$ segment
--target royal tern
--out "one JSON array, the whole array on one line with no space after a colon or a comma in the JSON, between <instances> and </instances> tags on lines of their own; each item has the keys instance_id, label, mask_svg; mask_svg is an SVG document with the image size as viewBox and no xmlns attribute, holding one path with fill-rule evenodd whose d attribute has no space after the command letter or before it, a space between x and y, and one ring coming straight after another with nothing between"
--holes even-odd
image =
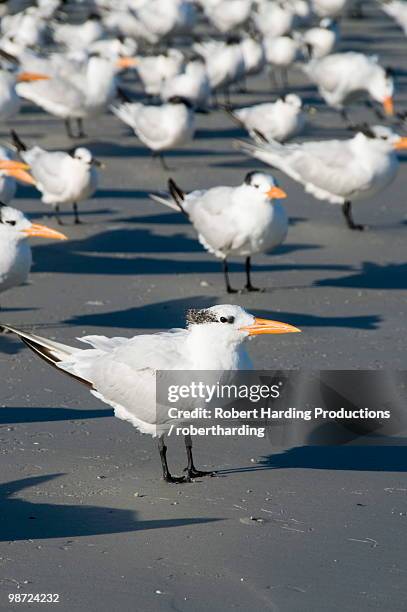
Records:
<instances>
[{"instance_id":1,"label":"royal tern","mask_svg":"<svg viewBox=\"0 0 407 612\"><path fill-rule=\"evenodd\" d=\"M136 336L132 338L96 336L84 336L80 341L91 345L92 349L79 349L5 325L0 326L7 331L17 334L26 345L48 363L86 385L94 396L113 407L115 416L130 423L139 431L159 438L159 448L164 480L171 483L188 482L195 478L209 474L197 470L193 462L191 436L185 436L188 464L183 478L172 477L168 467L164 437L174 422L169 416L168 407L156 402L156 375L159 370L221 370L226 371L252 368L251 361L244 347L244 341L249 337L264 334L280 334L300 332L298 328L287 324L255 317L236 305L219 305L204 309L187 311L187 327L154 334Z\"/></svg>"},{"instance_id":2,"label":"royal tern","mask_svg":"<svg viewBox=\"0 0 407 612\"><path fill-rule=\"evenodd\" d=\"M86 49L93 43L103 37L105 33L105 29L102 23L101 16L97 13L92 13L84 23L80 24L76 24L62 23L64 24L55 23L53 30L53 38L55 42L68 48L81 49Z\"/></svg>"},{"instance_id":3,"label":"royal tern","mask_svg":"<svg viewBox=\"0 0 407 612\"><path fill-rule=\"evenodd\" d=\"M407 3L403 0L380 0L379 5L384 12L389 16L393 18L396 23L401 27L407 36Z\"/></svg>"},{"instance_id":4,"label":"royal tern","mask_svg":"<svg viewBox=\"0 0 407 612\"><path fill-rule=\"evenodd\" d=\"M290 36L286 35L282 36L264 39L265 54L267 63L272 67L272 70L278 68L281 72L283 84L284 88L288 86L288 81L287 72L288 68L301 58L301 45L299 41ZM271 72L272 76L274 75L274 71Z\"/></svg>"},{"instance_id":5,"label":"royal tern","mask_svg":"<svg viewBox=\"0 0 407 612\"><path fill-rule=\"evenodd\" d=\"M263 36L272 38L282 36L287 34L291 31L294 21L295 14L292 6L288 3L270 2L267 0L262 0L257 3L258 5L252 16L257 29Z\"/></svg>"},{"instance_id":6,"label":"royal tern","mask_svg":"<svg viewBox=\"0 0 407 612\"><path fill-rule=\"evenodd\" d=\"M58 223L62 224L59 214L61 205L73 205L75 223L80 223L78 212L78 203L87 199L97 190L99 176L96 166L101 166L100 162L94 159L91 152L83 147L76 148L69 153L60 151L49 152L38 146L28 149L15 132L11 131L13 142L21 157L29 166L37 188L42 194L42 202L53 207Z\"/></svg>"},{"instance_id":7,"label":"royal tern","mask_svg":"<svg viewBox=\"0 0 407 612\"><path fill-rule=\"evenodd\" d=\"M325 18L321 20L320 24L305 31L300 37L301 42L306 48L311 59L320 59L332 53L339 41L339 29L338 22L329 18Z\"/></svg>"},{"instance_id":8,"label":"royal tern","mask_svg":"<svg viewBox=\"0 0 407 612\"><path fill-rule=\"evenodd\" d=\"M245 71L245 66L244 57L240 43L238 39L234 37L229 37L226 42L212 40L194 44L195 51L205 60L208 75L212 91L225 89L228 103L230 102L229 97L229 86L243 78Z\"/></svg>"},{"instance_id":9,"label":"royal tern","mask_svg":"<svg viewBox=\"0 0 407 612\"><path fill-rule=\"evenodd\" d=\"M249 172L241 186L235 187L220 186L206 190L198 190L185 194L170 178L169 183L170 198L163 198L150 193L151 198L185 214L197 232L200 243L210 252L222 261L227 293L237 293L230 287L227 257L235 255L245 257L247 282L244 288L248 291L259 291L251 284L251 255L269 252L284 241L288 230L288 219L284 208L278 200L286 197L286 193L278 187L272 175L256 172Z\"/></svg>"},{"instance_id":10,"label":"royal tern","mask_svg":"<svg viewBox=\"0 0 407 612\"><path fill-rule=\"evenodd\" d=\"M339 16L343 13L346 6L348 0L311 0L311 7L315 14L320 17L327 17L334 18Z\"/></svg>"},{"instance_id":11,"label":"royal tern","mask_svg":"<svg viewBox=\"0 0 407 612\"><path fill-rule=\"evenodd\" d=\"M16 184L16 180L24 184L28 184L35 185L35 182L31 175L26 171L29 167L28 165L22 162L14 160L12 152L4 147L0 146L0 203L7 205L14 198L17 186Z\"/></svg>"},{"instance_id":12,"label":"royal tern","mask_svg":"<svg viewBox=\"0 0 407 612\"><path fill-rule=\"evenodd\" d=\"M139 140L147 146L154 156L158 155L164 168L165 166L162 153L186 142L192 138L195 127L194 113L190 102L183 98L175 97L160 106L145 105L141 103L124 103L118 106L111 106L112 112L122 121L133 129Z\"/></svg>"},{"instance_id":13,"label":"royal tern","mask_svg":"<svg viewBox=\"0 0 407 612\"><path fill-rule=\"evenodd\" d=\"M381 67L376 56L368 56L361 53L347 52L343 53L332 54L320 59L315 59L304 65L303 69L311 80L318 88L320 94L328 105L342 112L343 116L347 118L344 106L352 101L369 96L373 100L383 105L384 110L387 115L394 115L393 100L394 85L391 70Z\"/></svg>"},{"instance_id":14,"label":"royal tern","mask_svg":"<svg viewBox=\"0 0 407 612\"><path fill-rule=\"evenodd\" d=\"M54 239L65 240L66 236L61 233L42 225L32 223L26 218L22 212L13 208L0 203L0 293L9 289L20 285L26 282L31 268L32 260L31 249L27 239L30 237L40 237Z\"/></svg>"},{"instance_id":15,"label":"royal tern","mask_svg":"<svg viewBox=\"0 0 407 612\"><path fill-rule=\"evenodd\" d=\"M237 28L244 26L250 17L253 1L251 0L213 0L209 2L204 3L204 12L206 16L216 29L225 34Z\"/></svg>"},{"instance_id":16,"label":"royal tern","mask_svg":"<svg viewBox=\"0 0 407 612\"><path fill-rule=\"evenodd\" d=\"M299 134L303 129L305 124L305 118L302 108L302 100L295 94L289 94L271 103L263 103L239 109L226 109L229 114L240 124L244 126L251 136L255 138L256 132L261 132L267 140L275 140L279 142L284 142L294 136Z\"/></svg>"},{"instance_id":17,"label":"royal tern","mask_svg":"<svg viewBox=\"0 0 407 612\"><path fill-rule=\"evenodd\" d=\"M161 99L165 102L175 97L179 97L188 100L195 109L206 110L208 106L211 93L211 89L209 80L204 62L199 58L188 62L183 72L165 80L162 85L160 93Z\"/></svg>"},{"instance_id":18,"label":"royal tern","mask_svg":"<svg viewBox=\"0 0 407 612\"><path fill-rule=\"evenodd\" d=\"M164 82L171 79L182 72L184 64L184 56L182 52L176 49L169 49L164 53L153 56L140 56L136 58L136 68L146 94L150 96L155 96L159 95Z\"/></svg>"},{"instance_id":19,"label":"royal tern","mask_svg":"<svg viewBox=\"0 0 407 612\"><path fill-rule=\"evenodd\" d=\"M407 148L407 137L401 137L386 126L362 126L353 138L344 140L331 140L282 145L276 141L254 144L242 142L237 143L238 148L250 155L283 172L297 182L301 183L306 191L318 199L341 205L348 227L352 229L363 230L364 226L355 223L352 216L351 201L368 198L382 190L391 183L397 174L398 162L396 151Z\"/></svg>"},{"instance_id":20,"label":"royal tern","mask_svg":"<svg viewBox=\"0 0 407 612\"><path fill-rule=\"evenodd\" d=\"M49 79L49 77L45 74L23 71L18 74L14 74L4 70L0 70L0 121L7 121L14 117L19 111L21 107L21 99L16 90L16 85L26 83Z\"/></svg>"},{"instance_id":21,"label":"royal tern","mask_svg":"<svg viewBox=\"0 0 407 612\"><path fill-rule=\"evenodd\" d=\"M57 73L48 80L31 83L21 83L17 85L17 94L34 103L51 114L64 119L68 136L73 137L70 124L70 119L77 119L79 131L78 136L84 136L82 125L82 120L88 117L97 115L105 112L117 93L116 74L119 69L133 66L135 62L134 58L123 57L113 60L98 56L91 56L82 70L76 71L66 71L62 74Z\"/></svg>"}]
</instances>

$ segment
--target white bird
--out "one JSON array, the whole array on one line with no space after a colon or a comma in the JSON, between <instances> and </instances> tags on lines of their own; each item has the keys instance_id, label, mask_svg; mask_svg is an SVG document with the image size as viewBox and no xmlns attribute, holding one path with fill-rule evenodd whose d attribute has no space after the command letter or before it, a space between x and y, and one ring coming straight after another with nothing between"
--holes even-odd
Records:
<instances>
[{"instance_id":1,"label":"white bird","mask_svg":"<svg viewBox=\"0 0 407 612\"><path fill-rule=\"evenodd\" d=\"M63 240L67 239L65 235L43 225L31 223L22 212L11 207L0 204L0 293L9 289L20 285L26 282L31 268L32 260L31 249L28 240L29 237L40 237Z\"/></svg>"},{"instance_id":2,"label":"white bird","mask_svg":"<svg viewBox=\"0 0 407 612\"><path fill-rule=\"evenodd\" d=\"M195 126L194 112L189 101L179 97L173 97L167 102L159 106L145 105L141 103L124 103L116 107L111 107L112 112L127 125L131 127L141 142L147 146L152 152L153 156L158 155L164 168L166 168L162 153L177 146L184 144L193 137Z\"/></svg>"},{"instance_id":3,"label":"white bird","mask_svg":"<svg viewBox=\"0 0 407 612\"><path fill-rule=\"evenodd\" d=\"M244 26L250 17L252 6L252 0L213 0L210 2L206 2L204 6L204 11L206 16L215 27L219 31L224 34L228 33L236 28Z\"/></svg>"},{"instance_id":4,"label":"white bird","mask_svg":"<svg viewBox=\"0 0 407 612\"><path fill-rule=\"evenodd\" d=\"M0 70L0 121L7 121L13 118L20 110L22 102L16 90L16 83L26 83L49 79L48 75L24 71L18 74L14 74L5 70Z\"/></svg>"},{"instance_id":5,"label":"white bird","mask_svg":"<svg viewBox=\"0 0 407 612\"><path fill-rule=\"evenodd\" d=\"M185 60L182 52L176 49L169 48L166 52L155 56L138 56L136 59L136 69L142 83L145 93L151 96L159 95L164 82L171 79L182 72Z\"/></svg>"},{"instance_id":6,"label":"white bird","mask_svg":"<svg viewBox=\"0 0 407 612\"><path fill-rule=\"evenodd\" d=\"M373 100L382 104L386 115L394 114L393 101L394 84L391 71L378 64L377 56L369 56L355 52L346 52L329 55L320 59L315 59L304 65L303 69L311 80L318 88L320 94L328 105L342 112L343 117L347 118L344 106L353 101L368 96Z\"/></svg>"},{"instance_id":7,"label":"white bird","mask_svg":"<svg viewBox=\"0 0 407 612\"><path fill-rule=\"evenodd\" d=\"M210 81L207 74L205 65L201 58L187 62L183 72L165 80L162 85L160 93L160 97L165 102L174 97L179 97L188 100L195 109L206 110L208 106L211 93Z\"/></svg>"},{"instance_id":8,"label":"white bird","mask_svg":"<svg viewBox=\"0 0 407 612\"><path fill-rule=\"evenodd\" d=\"M306 46L309 55L311 59L320 59L332 53L339 41L339 26L337 21L329 18L323 18L318 26L315 26L305 31L300 37L302 44Z\"/></svg>"},{"instance_id":9,"label":"white bird","mask_svg":"<svg viewBox=\"0 0 407 612\"><path fill-rule=\"evenodd\" d=\"M212 40L200 43L196 43L194 46L195 51L204 58L212 91L220 90L225 88L227 92L230 85L240 80L245 75L245 61L240 42L237 38L229 37L226 42Z\"/></svg>"},{"instance_id":10,"label":"white bird","mask_svg":"<svg viewBox=\"0 0 407 612\"><path fill-rule=\"evenodd\" d=\"M17 85L17 94L32 102L51 114L64 119L68 136L73 137L70 124L70 119L76 119L78 123L79 137L84 136L82 124L84 118L96 116L106 111L109 105L113 100L117 92L116 73L119 68L131 67L136 64L134 58L123 57L116 60L112 60L97 56L91 56L82 70L67 69L62 73L58 73L52 76L49 80L32 83L21 83Z\"/></svg>"},{"instance_id":11,"label":"white bird","mask_svg":"<svg viewBox=\"0 0 407 612\"><path fill-rule=\"evenodd\" d=\"M105 34L105 29L102 22L101 16L97 13L92 13L84 23L79 24L61 23L63 24L55 23L54 27L53 36L55 42L60 45L64 45L68 48L81 49L86 49L93 43L101 39Z\"/></svg>"},{"instance_id":12,"label":"white bird","mask_svg":"<svg viewBox=\"0 0 407 612\"><path fill-rule=\"evenodd\" d=\"M397 0L381 0L379 3L380 8L389 16L393 18L396 23L403 29L405 35L407 35L407 5L405 1Z\"/></svg>"},{"instance_id":13,"label":"white bird","mask_svg":"<svg viewBox=\"0 0 407 612\"><path fill-rule=\"evenodd\" d=\"M311 0L311 7L314 13L321 18L326 17L334 18L342 15L347 4L348 0Z\"/></svg>"},{"instance_id":14,"label":"white bird","mask_svg":"<svg viewBox=\"0 0 407 612\"><path fill-rule=\"evenodd\" d=\"M0 202L7 205L14 198L17 187L16 180L25 184L35 185L35 181L27 171L29 168L28 164L15 160L12 152L7 148L0 146Z\"/></svg>"},{"instance_id":15,"label":"white bird","mask_svg":"<svg viewBox=\"0 0 407 612\"><path fill-rule=\"evenodd\" d=\"M81 349L63 344L2 324L4 330L17 334L27 346L48 363L86 385L94 396L113 407L115 416L130 423L139 431L159 438L158 442L164 480L171 483L187 482L210 473L196 470L192 455L192 441L190 436L185 437L188 462L185 476L181 478L172 477L168 467L164 437L175 420L170 416L168 402L157 402L156 385L160 370L174 370L229 371L252 368L250 357L244 348L244 341L249 337L266 334L280 334L300 332L298 328L284 323L254 317L239 306L226 304L199 310L189 309L186 318L186 329L172 329L166 332L140 335L129 338L122 337L110 338L103 336L86 336L78 339L92 347L87 349ZM222 374L214 372L213 376L218 379Z\"/></svg>"},{"instance_id":16,"label":"white bird","mask_svg":"<svg viewBox=\"0 0 407 612\"><path fill-rule=\"evenodd\" d=\"M272 175L256 172L249 172L245 178L243 184L237 187L220 186L205 190L198 190L185 194L171 178L168 184L171 197L169 199L151 194L152 199L186 215L197 232L200 243L210 252L222 261L227 293L237 293L230 287L227 258L233 255L244 256L246 264L246 281L245 290L250 291L259 291L251 284L251 255L270 252L284 241L288 230L288 219L284 208L278 200L286 197L286 193L278 187Z\"/></svg>"},{"instance_id":17,"label":"white bird","mask_svg":"<svg viewBox=\"0 0 407 612\"><path fill-rule=\"evenodd\" d=\"M61 205L73 205L75 223L80 223L78 212L78 204L89 198L97 189L99 178L97 166L103 166L98 160L94 159L90 151L83 147L76 148L69 153L61 151L49 152L38 146L28 149L18 136L15 131L12 131L13 142L20 156L29 166L37 188L42 194L42 203L53 206L58 223L62 224L59 214Z\"/></svg>"},{"instance_id":18,"label":"white bird","mask_svg":"<svg viewBox=\"0 0 407 612\"><path fill-rule=\"evenodd\" d=\"M268 37L272 38L282 36L287 34L291 31L294 21L295 14L292 6L288 3L270 2L267 0L261 0L253 14L253 19L258 31L262 33L264 37Z\"/></svg>"},{"instance_id":19,"label":"white bird","mask_svg":"<svg viewBox=\"0 0 407 612\"><path fill-rule=\"evenodd\" d=\"M289 94L271 103L262 103L251 106L238 109L226 109L229 113L239 124L243 125L253 138L260 132L267 140L275 140L279 142L284 142L302 131L305 125L305 116L302 110L302 102L300 97L295 94Z\"/></svg>"},{"instance_id":20,"label":"white bird","mask_svg":"<svg viewBox=\"0 0 407 612\"><path fill-rule=\"evenodd\" d=\"M245 36L240 44L243 56L245 69L245 76L257 74L264 68L266 61L265 51L263 42L249 36Z\"/></svg>"},{"instance_id":21,"label":"white bird","mask_svg":"<svg viewBox=\"0 0 407 612\"><path fill-rule=\"evenodd\" d=\"M301 57L301 43L293 37L284 35L282 36L264 39L264 44L266 59L273 69L277 68L280 69L282 76L284 87L288 86L287 70Z\"/></svg>"},{"instance_id":22,"label":"white bird","mask_svg":"<svg viewBox=\"0 0 407 612\"><path fill-rule=\"evenodd\" d=\"M393 181L397 173L399 163L395 151L407 148L407 138L400 136L387 127L381 126L365 126L361 127L353 138L344 140L331 140L282 145L275 141L254 145L242 142L237 143L238 148L269 165L280 170L297 182L303 185L304 189L318 199L341 205L348 227L352 229L363 230L364 226L355 223L352 216L351 201L368 198L381 191Z\"/></svg>"}]
</instances>

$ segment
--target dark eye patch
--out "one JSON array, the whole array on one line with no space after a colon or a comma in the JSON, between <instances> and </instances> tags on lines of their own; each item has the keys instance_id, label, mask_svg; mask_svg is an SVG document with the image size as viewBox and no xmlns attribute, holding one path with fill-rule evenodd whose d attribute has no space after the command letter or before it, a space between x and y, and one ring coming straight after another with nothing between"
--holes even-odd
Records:
<instances>
[{"instance_id":1,"label":"dark eye patch","mask_svg":"<svg viewBox=\"0 0 407 612\"><path fill-rule=\"evenodd\" d=\"M15 226L16 225L16 221L14 220L9 220L4 223L6 223L12 226Z\"/></svg>"},{"instance_id":2,"label":"dark eye patch","mask_svg":"<svg viewBox=\"0 0 407 612\"><path fill-rule=\"evenodd\" d=\"M224 317L223 316L218 320L222 323L226 323L233 324L235 320L235 318L234 316Z\"/></svg>"}]
</instances>

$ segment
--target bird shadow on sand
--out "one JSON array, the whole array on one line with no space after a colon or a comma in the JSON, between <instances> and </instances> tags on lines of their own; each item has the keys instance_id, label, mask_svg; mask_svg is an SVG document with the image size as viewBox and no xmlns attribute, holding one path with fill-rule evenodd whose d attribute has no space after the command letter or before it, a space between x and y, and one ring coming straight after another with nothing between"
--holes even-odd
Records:
<instances>
[{"instance_id":1,"label":"bird shadow on sand","mask_svg":"<svg viewBox=\"0 0 407 612\"><path fill-rule=\"evenodd\" d=\"M264 457L257 465L251 466L234 468L217 471L221 475L227 475L268 470L289 469L335 470L348 471L397 472L407 472L407 441L404 441L404 445L391 445L392 440L389 436L386 440L386 445L355 445L317 446L303 446L297 447Z\"/></svg>"},{"instance_id":2,"label":"bird shadow on sand","mask_svg":"<svg viewBox=\"0 0 407 612\"><path fill-rule=\"evenodd\" d=\"M32 423L43 422L84 420L98 418L107 418L114 415L113 409L108 408L104 409L86 410L52 407L41 408L37 407L30 408L24 407L15 407L11 408L0 408L0 424Z\"/></svg>"},{"instance_id":3,"label":"bird shadow on sand","mask_svg":"<svg viewBox=\"0 0 407 612\"><path fill-rule=\"evenodd\" d=\"M159 255L163 253L204 253L203 249L195 238L179 234L168 236L156 235L148 229L118 229L105 232L79 240L42 245L33 245L34 263L33 272L118 275L191 274L218 273L221 268L220 262L209 255L204 258L184 260L144 256L144 254L153 253ZM353 269L351 266L338 264L305 264L296 264L296 271L349 271ZM271 254L269 264L253 264L253 271L261 272L292 271L292 264L274 261ZM243 272L244 268L243 263L231 262L230 267L231 272L236 271ZM294 245L291 250L300 250L303 245ZM141 253L139 257L122 256L124 255Z\"/></svg>"},{"instance_id":4,"label":"bird shadow on sand","mask_svg":"<svg viewBox=\"0 0 407 612\"><path fill-rule=\"evenodd\" d=\"M91 150L93 155L104 157L151 157L151 152L147 147L140 145L135 146L133 143L123 144L119 144L113 141L91 141L81 143L81 145ZM170 157L189 157L212 156L219 156L230 155L230 150L215 150L207 148L197 148L179 147L165 152L165 158Z\"/></svg>"},{"instance_id":5,"label":"bird shadow on sand","mask_svg":"<svg viewBox=\"0 0 407 612\"><path fill-rule=\"evenodd\" d=\"M79 537L132 532L202 524L222 520L215 518L185 518L149 520L137 520L137 513L132 510L122 509L100 506L41 503L35 503L14 495L30 487L38 487L65 474L50 474L43 476L37 476L9 482L0 485L0 504L2 519L0 526L0 541L34 540L56 538Z\"/></svg>"},{"instance_id":6,"label":"bird shadow on sand","mask_svg":"<svg viewBox=\"0 0 407 612\"><path fill-rule=\"evenodd\" d=\"M185 313L190 308L206 308L213 305L225 303L225 298L230 303L240 303L241 297L229 296L194 296L159 302L138 307L133 307L123 310L74 316L63 323L82 326L94 326L130 329L161 329L185 326ZM264 318L278 319L299 327L331 327L374 330L380 325L381 317L377 315L351 316L322 316L291 312L273 312L268 310L256 309L255 314Z\"/></svg>"},{"instance_id":7,"label":"bird shadow on sand","mask_svg":"<svg viewBox=\"0 0 407 612\"><path fill-rule=\"evenodd\" d=\"M23 348L23 344L15 339L4 334L0 334L0 354L11 355L17 354Z\"/></svg>"},{"instance_id":8,"label":"bird shadow on sand","mask_svg":"<svg viewBox=\"0 0 407 612\"><path fill-rule=\"evenodd\" d=\"M407 290L407 263L389 264L378 264L371 262L363 262L361 270L344 277L332 279L322 279L315 282L313 286L326 287L357 288L365 289L388 290Z\"/></svg>"}]
</instances>

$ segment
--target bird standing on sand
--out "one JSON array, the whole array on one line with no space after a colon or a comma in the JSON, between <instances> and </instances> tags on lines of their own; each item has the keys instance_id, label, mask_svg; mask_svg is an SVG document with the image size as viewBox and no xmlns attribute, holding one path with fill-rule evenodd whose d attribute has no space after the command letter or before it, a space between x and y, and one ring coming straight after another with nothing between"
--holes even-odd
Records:
<instances>
[{"instance_id":1,"label":"bird standing on sand","mask_svg":"<svg viewBox=\"0 0 407 612\"><path fill-rule=\"evenodd\" d=\"M283 172L297 182L302 184L306 191L318 199L341 205L349 229L363 230L364 226L354 222L351 208L353 200L366 199L381 191L394 180L399 166L396 151L407 148L407 137L401 137L388 127L363 125L359 128L357 133L353 138L344 140L331 140L288 144L283 145L275 141L266 142L258 138L258 144L238 142L237 147L246 153Z\"/></svg>"},{"instance_id":2,"label":"bird standing on sand","mask_svg":"<svg viewBox=\"0 0 407 612\"><path fill-rule=\"evenodd\" d=\"M173 477L168 468L164 438L174 421L169 415L168 406L157 403L156 390L156 377L159 370L215 370L224 371L252 369L252 364L243 344L248 337L263 334L281 334L299 332L298 328L284 323L255 317L236 305L220 305L201 310L188 310L187 315L187 328L136 336L132 338L96 336L86 336L79 339L93 348L83 350L57 342L5 325L1 325L5 330L17 334L25 344L47 362L87 386L94 396L113 407L116 417L129 422L141 432L157 437L164 480L171 483L189 482L193 479L214 473L198 471L195 467L192 454L192 440L189 435L185 436L188 463L183 478Z\"/></svg>"},{"instance_id":3,"label":"bird standing on sand","mask_svg":"<svg viewBox=\"0 0 407 612\"><path fill-rule=\"evenodd\" d=\"M163 152L185 143L192 138L195 130L194 112L190 101L177 96L171 98L165 103L160 106L145 105L141 103L130 103L126 102L118 106L111 106L112 112L122 121L131 127L141 142L147 146L154 156L158 156L164 169L168 169L164 161Z\"/></svg>"},{"instance_id":4,"label":"bird standing on sand","mask_svg":"<svg viewBox=\"0 0 407 612\"><path fill-rule=\"evenodd\" d=\"M24 142L19 138L15 131L11 133L14 144L21 158L28 163L37 189L42 193L42 202L51 205L54 209L58 223L62 224L59 214L61 205L72 205L76 224L80 223L78 211L78 203L87 199L97 190L99 175L96 166L103 166L98 160L94 159L91 152L82 146L68 153L60 151L49 152L38 146L28 149Z\"/></svg>"},{"instance_id":5,"label":"bird standing on sand","mask_svg":"<svg viewBox=\"0 0 407 612\"><path fill-rule=\"evenodd\" d=\"M227 293L237 293L230 285L227 258L232 255L244 256L246 264L246 281L245 290L250 291L259 291L251 284L251 255L269 252L284 241L288 230L288 219L284 208L278 200L286 197L285 192L277 186L274 178L270 175L258 172L250 172L245 178L243 184L237 187L216 187L206 190L199 190L186 194L170 178L169 182L170 200L151 194L153 199L175 210L183 212L188 218L197 232L200 243L210 252L222 261Z\"/></svg>"},{"instance_id":6,"label":"bird standing on sand","mask_svg":"<svg viewBox=\"0 0 407 612\"><path fill-rule=\"evenodd\" d=\"M0 293L9 289L20 285L26 282L31 268L32 260L31 249L27 239L30 237L39 237L62 240L66 239L65 235L43 225L31 223L20 210L0 204Z\"/></svg>"},{"instance_id":7,"label":"bird standing on sand","mask_svg":"<svg viewBox=\"0 0 407 612\"><path fill-rule=\"evenodd\" d=\"M349 121L345 106L356 100L369 98L366 104L371 105L372 100L381 104L386 115L394 115L394 109L393 101L394 85L391 69L386 69L379 64L377 56L368 56L362 53L352 52L330 54L320 59L314 59L301 67L318 89L320 94L326 103L336 110L340 111L345 120ZM381 114L376 111L377 116Z\"/></svg>"}]
</instances>

